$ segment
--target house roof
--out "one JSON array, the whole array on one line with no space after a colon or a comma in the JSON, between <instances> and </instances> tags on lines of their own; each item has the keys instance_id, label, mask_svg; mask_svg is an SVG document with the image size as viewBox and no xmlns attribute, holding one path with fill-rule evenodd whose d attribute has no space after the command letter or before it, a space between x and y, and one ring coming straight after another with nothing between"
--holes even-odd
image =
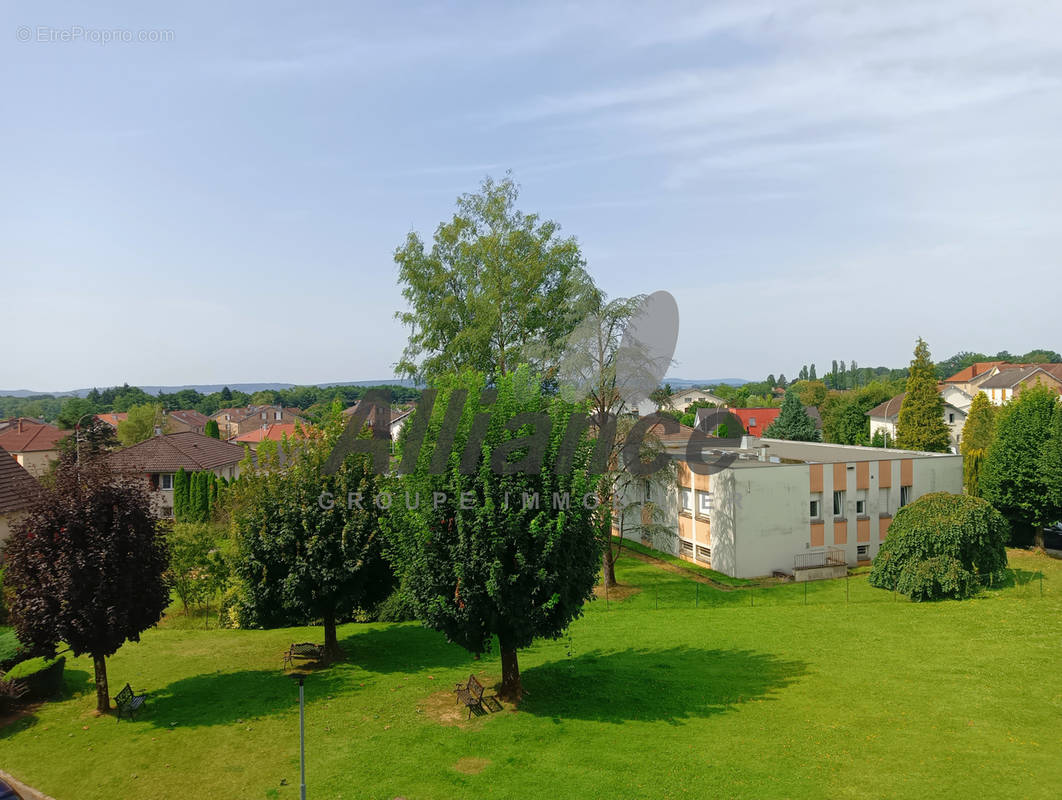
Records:
<instances>
[{"instance_id":1,"label":"house roof","mask_svg":"<svg viewBox=\"0 0 1062 800\"><path fill-rule=\"evenodd\" d=\"M69 431L61 430L56 426L25 418L18 418L0 431L0 447L11 453L49 451L58 449L58 442L70 435Z\"/></svg>"},{"instance_id":2,"label":"house roof","mask_svg":"<svg viewBox=\"0 0 1062 800\"><path fill-rule=\"evenodd\" d=\"M766 429L781 413L781 408L765 407L763 408L727 408L726 411L737 417L748 434L754 436L761 436Z\"/></svg>"},{"instance_id":3,"label":"house roof","mask_svg":"<svg viewBox=\"0 0 1062 800\"><path fill-rule=\"evenodd\" d=\"M226 414L230 416L229 422L239 422L267 410L281 410L298 418L301 419L304 412L300 409L294 408L284 407L277 405L268 404L264 405L254 405L238 408L225 408L219 409L211 418L221 422Z\"/></svg>"},{"instance_id":4,"label":"house roof","mask_svg":"<svg viewBox=\"0 0 1062 800\"><path fill-rule=\"evenodd\" d=\"M1038 373L1045 375L1056 380L1060 379L1054 374L1037 365L1031 365L1027 367L1005 370L990 378L979 387L983 389L1010 389Z\"/></svg>"},{"instance_id":5,"label":"house roof","mask_svg":"<svg viewBox=\"0 0 1062 800\"><path fill-rule=\"evenodd\" d=\"M658 422L650 426L647 430L648 434L654 436L661 441L663 445L672 444L684 444L695 431L695 429L678 423L678 431L671 433L664 433L663 423Z\"/></svg>"},{"instance_id":6,"label":"house roof","mask_svg":"<svg viewBox=\"0 0 1062 800\"><path fill-rule=\"evenodd\" d=\"M209 418L205 415L193 409L186 410L177 410L169 411L167 415L177 419L189 425L193 426L204 427Z\"/></svg>"},{"instance_id":7,"label":"house roof","mask_svg":"<svg viewBox=\"0 0 1062 800\"><path fill-rule=\"evenodd\" d=\"M985 362L977 362L966 368L945 379L945 383L960 383L967 382L987 372L996 367L1003 368L1009 368L1015 366L1005 361L987 361Z\"/></svg>"},{"instance_id":8,"label":"house roof","mask_svg":"<svg viewBox=\"0 0 1062 800\"><path fill-rule=\"evenodd\" d=\"M297 425L294 423L272 423L255 430L236 437L232 441L243 443L257 443L264 440L279 441L286 437L289 439L295 438Z\"/></svg>"},{"instance_id":9,"label":"house roof","mask_svg":"<svg viewBox=\"0 0 1062 800\"><path fill-rule=\"evenodd\" d=\"M115 469L122 471L153 472L173 472L182 467L186 470L209 470L237 463L244 458L244 449L238 445L218 440L193 431L188 431L156 436L112 454L109 458Z\"/></svg>"},{"instance_id":10,"label":"house roof","mask_svg":"<svg viewBox=\"0 0 1062 800\"><path fill-rule=\"evenodd\" d=\"M111 427L116 428L120 422L128 418L128 412L117 412L115 413L105 413L95 414L96 418L110 425Z\"/></svg>"},{"instance_id":11,"label":"house roof","mask_svg":"<svg viewBox=\"0 0 1062 800\"><path fill-rule=\"evenodd\" d=\"M4 449L0 447L0 514L22 510L28 507L33 501L40 487L36 480Z\"/></svg>"},{"instance_id":12,"label":"house roof","mask_svg":"<svg viewBox=\"0 0 1062 800\"><path fill-rule=\"evenodd\" d=\"M393 408L390 409L390 425L409 415L415 410L415 407L401 408L397 409ZM343 410L342 414L347 417L352 416L360 406L360 402Z\"/></svg>"},{"instance_id":13,"label":"house roof","mask_svg":"<svg viewBox=\"0 0 1062 800\"><path fill-rule=\"evenodd\" d=\"M887 419L898 416L906 393L906 391L878 405L866 412L867 416L874 418L883 418Z\"/></svg>"}]
</instances>

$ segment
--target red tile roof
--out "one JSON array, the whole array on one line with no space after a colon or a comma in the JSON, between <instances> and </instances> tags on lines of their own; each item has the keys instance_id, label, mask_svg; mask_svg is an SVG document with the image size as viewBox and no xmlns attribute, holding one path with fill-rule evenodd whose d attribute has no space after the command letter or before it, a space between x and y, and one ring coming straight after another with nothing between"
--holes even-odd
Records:
<instances>
[{"instance_id":1,"label":"red tile roof","mask_svg":"<svg viewBox=\"0 0 1062 800\"><path fill-rule=\"evenodd\" d=\"M883 418L887 419L898 416L906 393L906 391L878 405L866 412L866 415L872 418Z\"/></svg>"},{"instance_id":2,"label":"red tile roof","mask_svg":"<svg viewBox=\"0 0 1062 800\"><path fill-rule=\"evenodd\" d=\"M985 362L977 362L966 368L945 379L945 383L961 383L970 381L995 367L1006 368L1010 368L1015 366L1005 361L987 361Z\"/></svg>"},{"instance_id":3,"label":"red tile roof","mask_svg":"<svg viewBox=\"0 0 1062 800\"><path fill-rule=\"evenodd\" d=\"M19 418L0 431L0 447L11 453L49 451L57 449L59 441L70 435L70 431L61 430L55 426L24 418Z\"/></svg>"},{"instance_id":4,"label":"red tile roof","mask_svg":"<svg viewBox=\"0 0 1062 800\"><path fill-rule=\"evenodd\" d=\"M126 420L128 416L128 412L117 412L115 413L106 413L96 414L96 418L108 424L114 428L116 428L120 422Z\"/></svg>"},{"instance_id":5,"label":"red tile roof","mask_svg":"<svg viewBox=\"0 0 1062 800\"><path fill-rule=\"evenodd\" d=\"M243 443L257 443L264 440L279 441L286 437L291 440L297 436L296 428L302 426L298 426L294 423L273 423L253 431L241 435L237 437L232 441Z\"/></svg>"},{"instance_id":6,"label":"red tile roof","mask_svg":"<svg viewBox=\"0 0 1062 800\"><path fill-rule=\"evenodd\" d=\"M169 411L168 415L173 417L193 427L204 427L209 418L201 413L193 409L187 410L177 410Z\"/></svg>"},{"instance_id":7,"label":"red tile roof","mask_svg":"<svg viewBox=\"0 0 1062 800\"><path fill-rule=\"evenodd\" d=\"M40 487L37 481L4 449L0 447L0 513L7 513L25 509L32 503Z\"/></svg>"},{"instance_id":8,"label":"red tile roof","mask_svg":"<svg viewBox=\"0 0 1062 800\"><path fill-rule=\"evenodd\" d=\"M737 417L749 435L761 437L768 426L780 415L781 408L726 408L727 412Z\"/></svg>"},{"instance_id":9,"label":"red tile roof","mask_svg":"<svg viewBox=\"0 0 1062 800\"><path fill-rule=\"evenodd\" d=\"M237 463L244 458L244 449L238 445L218 440L193 431L159 435L110 455L111 464L118 470L130 472L175 472L182 467L186 470L210 470Z\"/></svg>"}]
</instances>

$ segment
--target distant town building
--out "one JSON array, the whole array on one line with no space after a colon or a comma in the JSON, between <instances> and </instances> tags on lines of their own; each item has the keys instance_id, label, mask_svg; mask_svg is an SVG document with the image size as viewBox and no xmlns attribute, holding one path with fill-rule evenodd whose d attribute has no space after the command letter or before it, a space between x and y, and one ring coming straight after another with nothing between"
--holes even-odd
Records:
<instances>
[{"instance_id":1,"label":"distant town building","mask_svg":"<svg viewBox=\"0 0 1062 800\"><path fill-rule=\"evenodd\" d=\"M0 447L8 452L27 471L35 477L39 477L47 472L51 464L59 457L59 443L72 433L58 427L29 418L20 417L5 421L0 430Z\"/></svg>"},{"instance_id":2,"label":"distant town building","mask_svg":"<svg viewBox=\"0 0 1062 800\"><path fill-rule=\"evenodd\" d=\"M22 519L35 499L40 486L31 474L10 454L0 447L0 546L9 537L12 529L17 522Z\"/></svg>"}]
</instances>

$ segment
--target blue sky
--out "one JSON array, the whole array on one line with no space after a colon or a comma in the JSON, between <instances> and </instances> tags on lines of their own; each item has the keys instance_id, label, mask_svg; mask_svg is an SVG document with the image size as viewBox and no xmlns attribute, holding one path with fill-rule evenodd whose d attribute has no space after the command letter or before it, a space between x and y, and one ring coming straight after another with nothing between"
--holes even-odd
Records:
<instances>
[{"instance_id":1,"label":"blue sky","mask_svg":"<svg viewBox=\"0 0 1062 800\"><path fill-rule=\"evenodd\" d=\"M695 377L794 375L803 363L855 358L861 365L904 364L920 334L940 359L960 349L1061 349L1062 6L1044 2L744 2L710 4L365 3L330 6L297 3L80 5L8 3L0 11L0 81L4 110L0 134L0 286L7 322L0 388L60 389L117 383L164 384L275 380L305 383L388 377L406 337L391 315L402 306L391 254L412 228L426 235L453 212L454 196L509 168L522 187L521 206L555 219L580 240L592 275L614 297L666 288L678 298L682 324L673 375ZM108 30L165 37L161 42L90 41Z\"/></svg>"}]
</instances>

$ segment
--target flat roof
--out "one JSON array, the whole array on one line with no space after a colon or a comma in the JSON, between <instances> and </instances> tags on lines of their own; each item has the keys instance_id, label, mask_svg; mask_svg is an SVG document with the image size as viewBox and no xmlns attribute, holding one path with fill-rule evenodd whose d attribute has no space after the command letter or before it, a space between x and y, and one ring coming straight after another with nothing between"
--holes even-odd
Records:
<instances>
[{"instance_id":1,"label":"flat roof","mask_svg":"<svg viewBox=\"0 0 1062 800\"><path fill-rule=\"evenodd\" d=\"M703 460L709 462L722 458L734 458L729 467L738 468L836 463L850 463L866 461L893 460L903 458L919 459L923 458L962 457L951 453L935 453L899 449L771 439L746 436L742 440L741 446L706 444L701 450ZM685 447L668 447L669 454L676 460L686 461ZM766 448L766 460L761 460L761 451Z\"/></svg>"}]
</instances>

